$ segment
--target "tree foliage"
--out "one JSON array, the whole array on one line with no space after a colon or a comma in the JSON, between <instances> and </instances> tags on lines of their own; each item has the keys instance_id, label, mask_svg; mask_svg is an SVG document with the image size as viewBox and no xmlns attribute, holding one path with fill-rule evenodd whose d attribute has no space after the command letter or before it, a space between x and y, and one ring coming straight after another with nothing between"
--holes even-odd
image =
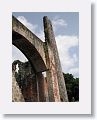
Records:
<instances>
[{"instance_id":1,"label":"tree foliage","mask_svg":"<svg viewBox=\"0 0 97 120\"><path fill-rule=\"evenodd\" d=\"M69 102L79 101L79 78L74 78L72 74L67 73L65 74L64 72L63 74L65 81L67 91Z\"/></svg>"}]
</instances>

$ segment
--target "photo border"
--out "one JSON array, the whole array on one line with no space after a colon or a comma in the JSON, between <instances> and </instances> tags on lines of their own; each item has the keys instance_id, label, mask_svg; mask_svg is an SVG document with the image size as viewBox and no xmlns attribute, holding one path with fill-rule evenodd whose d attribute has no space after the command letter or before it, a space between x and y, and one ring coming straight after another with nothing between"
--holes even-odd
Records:
<instances>
[{"instance_id":1,"label":"photo border","mask_svg":"<svg viewBox=\"0 0 97 120\"><path fill-rule=\"evenodd\" d=\"M1 90L0 93L2 100L1 108L2 108L1 112L5 114L91 114L91 5L90 0L85 0L83 3L82 0L69 1L59 0L61 1L49 0L44 0L26 1L14 0L6 1L4 0L0 9L3 13L3 16L2 16L0 25L2 29L0 30L1 32L2 44L0 44L1 52L0 50L1 57L1 61L0 65L2 69L0 69L2 83L0 86ZM12 102L12 12L79 12L79 102ZM2 93L3 90L3 95Z\"/></svg>"}]
</instances>

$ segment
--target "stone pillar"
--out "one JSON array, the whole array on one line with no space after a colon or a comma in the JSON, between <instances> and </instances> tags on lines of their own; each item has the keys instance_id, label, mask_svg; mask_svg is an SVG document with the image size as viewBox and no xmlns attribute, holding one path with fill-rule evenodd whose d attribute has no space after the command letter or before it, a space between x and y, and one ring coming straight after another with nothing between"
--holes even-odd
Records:
<instances>
[{"instance_id":1,"label":"stone pillar","mask_svg":"<svg viewBox=\"0 0 97 120\"><path fill-rule=\"evenodd\" d=\"M45 92L44 90L45 94L45 102L49 102L48 90L48 86L47 77L43 78L45 79L44 82L44 86Z\"/></svg>"},{"instance_id":2,"label":"stone pillar","mask_svg":"<svg viewBox=\"0 0 97 120\"><path fill-rule=\"evenodd\" d=\"M45 45L46 60L49 71L47 73L48 85L49 89L48 93L49 91L49 100L52 101L61 101L65 102L63 101L67 102L68 100L66 88L63 75L61 66L58 53L57 47L54 34L51 22L47 17L46 15L43 19L44 25L45 41L46 47Z\"/></svg>"},{"instance_id":3,"label":"stone pillar","mask_svg":"<svg viewBox=\"0 0 97 120\"><path fill-rule=\"evenodd\" d=\"M46 100L45 96L45 92L44 79L45 81L44 77L41 72L40 72L36 74L37 88L38 97L37 95L38 99L38 101L41 102L45 102Z\"/></svg>"}]
</instances>

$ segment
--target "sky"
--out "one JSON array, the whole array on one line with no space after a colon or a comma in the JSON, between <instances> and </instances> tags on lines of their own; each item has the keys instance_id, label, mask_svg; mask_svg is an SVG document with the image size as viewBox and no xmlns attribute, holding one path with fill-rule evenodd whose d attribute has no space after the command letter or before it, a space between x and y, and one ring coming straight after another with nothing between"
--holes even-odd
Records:
<instances>
[{"instance_id":1,"label":"sky","mask_svg":"<svg viewBox=\"0 0 97 120\"><path fill-rule=\"evenodd\" d=\"M57 45L60 59L62 68L62 71L65 73L69 73L74 75L74 77L79 77L79 13L77 12L43 12L14 12L13 15L21 22L27 27L43 41L44 41L43 17L46 16L51 20L53 26L55 37L55 38ZM19 60L23 62L27 61L26 57L24 56L22 52L21 52L14 46L12 46L12 59L13 61L18 59Z\"/></svg>"}]
</instances>

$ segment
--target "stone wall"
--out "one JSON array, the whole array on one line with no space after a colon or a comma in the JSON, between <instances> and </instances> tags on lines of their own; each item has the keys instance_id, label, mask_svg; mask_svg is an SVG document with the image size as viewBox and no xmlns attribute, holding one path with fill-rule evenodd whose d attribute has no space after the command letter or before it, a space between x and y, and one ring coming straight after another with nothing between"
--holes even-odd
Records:
<instances>
[{"instance_id":1,"label":"stone wall","mask_svg":"<svg viewBox=\"0 0 97 120\"><path fill-rule=\"evenodd\" d=\"M27 102L31 102L46 101L45 93L44 90L45 92L44 87L45 89L44 84L44 80L45 80L42 74L41 73L35 74L32 68L30 63L29 62L25 62L25 63L19 61L19 60L15 60L17 61L14 61L12 67L13 65L13 70L14 76L13 83L17 83L18 84L13 84L13 92L12 94L16 93L15 94L19 93L16 91L20 91L20 96L24 96L23 97L26 103ZM13 101L15 101L14 99L13 97ZM16 97L18 98L17 94ZM21 98L20 101L22 101Z\"/></svg>"},{"instance_id":2,"label":"stone wall","mask_svg":"<svg viewBox=\"0 0 97 120\"><path fill-rule=\"evenodd\" d=\"M24 102L25 101L20 88L19 87L15 77L15 73L13 71L12 76L12 101L15 102L21 102L19 101Z\"/></svg>"}]
</instances>

